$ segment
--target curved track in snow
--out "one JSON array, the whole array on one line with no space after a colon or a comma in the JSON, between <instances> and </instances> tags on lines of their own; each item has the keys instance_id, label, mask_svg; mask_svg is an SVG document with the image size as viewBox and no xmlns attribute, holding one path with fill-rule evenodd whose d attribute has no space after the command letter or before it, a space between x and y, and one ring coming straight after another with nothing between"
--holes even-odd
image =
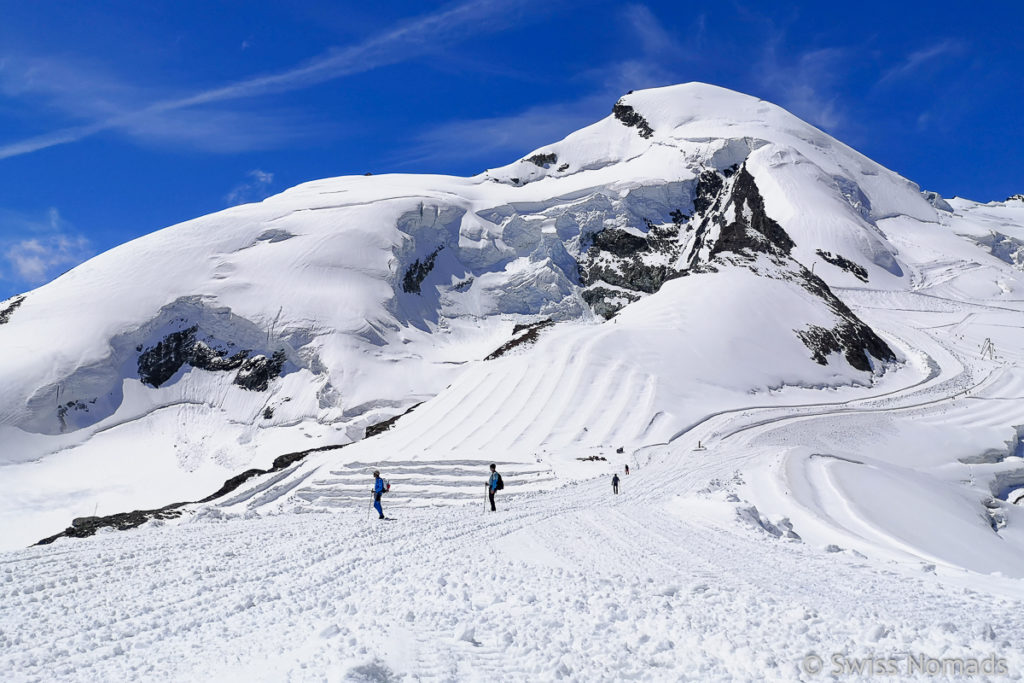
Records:
<instances>
[{"instance_id":1,"label":"curved track in snow","mask_svg":"<svg viewBox=\"0 0 1024 683\"><path fill-rule=\"evenodd\" d=\"M277 476L176 526L157 526L5 554L0 561L0 667L13 680L184 679L275 680L491 680L816 680L805 669L806 656L821 656L828 674L854 679L864 657L891 658L903 678L912 678L911 658L1000 658L1013 679L1024 675L1022 589L1020 580L980 574L937 560L857 505L846 470L893 465L813 449L824 432L840 452L845 430L869 428L875 419L910 419L922 424L1008 424L1024 391L1024 378L1013 359L979 360L972 342L948 333L949 322L927 331L891 322L886 327L919 368L915 380L883 392L830 403L744 408L713 414L668 444L640 450L616 497L606 477L588 478L545 491L500 495L498 514L482 505L483 460L393 463L397 482L404 467L415 480L434 475L439 496L476 487L479 503L426 508L384 506L398 521L368 519L362 463L334 469L323 490L337 495L332 513L226 519L221 511L262 496L269 502L307 488L313 469L297 477ZM473 449L488 432L480 417L502 413L501 432L520 440L538 434L574 434L605 411L625 415L652 390L644 378L614 365L597 384L580 369L580 348L569 345L540 372L516 377L513 364L486 364L460 378L464 385L387 437L408 448L461 435ZM575 413L549 411L581 391L589 397ZM502 385L517 404L485 409ZM781 511L814 511L781 519L764 511L789 495ZM599 424L594 442L608 439L614 425ZM539 489L557 485L538 465ZM439 423L439 413L459 418Z\"/></svg>"},{"instance_id":2,"label":"curved track in snow","mask_svg":"<svg viewBox=\"0 0 1024 683\"><path fill-rule=\"evenodd\" d=\"M529 680L559 678L574 680L667 680L802 679L801 661L809 653L848 655L1003 656L1013 672L1023 671L1024 659L1011 644L1024 634L1020 584L991 578L982 590L969 575L872 562L850 551L831 553L718 522L716 504L675 504L665 495L667 466L655 465L625 477L617 498L604 481L588 481L554 491L500 499L500 513L485 512L481 506L402 511L399 522L367 522L362 510L226 522L207 517L175 528L153 528L62 545L8 554L0 565L3 630L0 666L17 680L89 680L117 678L266 680L404 676L409 680Z\"/></svg>"}]
</instances>

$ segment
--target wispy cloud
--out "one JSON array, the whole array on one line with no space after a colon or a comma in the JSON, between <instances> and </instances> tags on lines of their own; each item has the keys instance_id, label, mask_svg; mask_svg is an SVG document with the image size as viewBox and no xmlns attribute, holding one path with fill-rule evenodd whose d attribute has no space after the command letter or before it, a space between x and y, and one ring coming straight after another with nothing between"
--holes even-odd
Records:
<instances>
[{"instance_id":1,"label":"wispy cloud","mask_svg":"<svg viewBox=\"0 0 1024 683\"><path fill-rule=\"evenodd\" d=\"M258 169L253 169L246 174L246 180L235 186L225 197L225 201L231 206L249 202L259 201L269 196L269 189L273 182L274 174Z\"/></svg>"},{"instance_id":2,"label":"wispy cloud","mask_svg":"<svg viewBox=\"0 0 1024 683\"><path fill-rule=\"evenodd\" d=\"M125 97L124 87L113 86L115 98L95 98L87 79L81 81L84 87L76 90L80 101L86 102L91 121L32 137L0 145L0 159L6 158L76 141L104 131L115 130L142 135L157 130L170 114L191 109L307 88L331 80L401 62L438 49L447 43L463 40L468 36L498 31L524 19L524 10L537 0L472 0L407 21L355 45L333 49L304 63L280 72L256 76L183 96L160 99L144 105L125 104L125 100L134 100L139 96ZM0 87L8 96L38 94L56 96L59 89L54 87L55 80L33 78L31 71L18 73L12 78L13 69L9 67L0 72ZM75 100L65 94L61 101Z\"/></svg>"},{"instance_id":3,"label":"wispy cloud","mask_svg":"<svg viewBox=\"0 0 1024 683\"><path fill-rule=\"evenodd\" d=\"M927 65L935 63L948 56L952 57L960 55L965 51L965 45L959 41L948 39L923 49L913 52L897 64L885 71L878 82L879 86L889 85L893 83L913 76L920 73Z\"/></svg>"},{"instance_id":4,"label":"wispy cloud","mask_svg":"<svg viewBox=\"0 0 1024 683\"><path fill-rule=\"evenodd\" d=\"M798 116L823 129L833 131L845 125L846 119L835 85L843 71L843 66L849 58L849 50L841 47L825 48L804 52L794 56L783 56L778 48L781 36L768 42L757 71L762 87L766 89L766 96Z\"/></svg>"},{"instance_id":5,"label":"wispy cloud","mask_svg":"<svg viewBox=\"0 0 1024 683\"><path fill-rule=\"evenodd\" d=\"M502 116L449 121L422 132L410 150L394 162L401 166L428 161L478 160L504 153L520 155L559 139L610 114L613 103L627 91L671 84L677 80L674 67L695 59L695 43L682 44L668 31L646 5L632 4L622 8L620 15L624 35L638 46L635 57L627 60L602 64L577 75L577 80L591 84L590 92L572 100L535 106ZM696 17L695 32L704 31L704 17Z\"/></svg>"},{"instance_id":6,"label":"wispy cloud","mask_svg":"<svg viewBox=\"0 0 1024 683\"><path fill-rule=\"evenodd\" d=\"M56 274L82 262L91 255L89 240L82 236L52 235L44 237L23 240L9 247L5 254L6 259L12 264L18 277L31 284L40 284L50 279Z\"/></svg>"},{"instance_id":7,"label":"wispy cloud","mask_svg":"<svg viewBox=\"0 0 1024 683\"><path fill-rule=\"evenodd\" d=\"M27 288L39 285L86 260L95 253L88 239L77 233L72 225L63 219L56 208L50 208L44 216L31 216L9 211L0 211L0 253L3 257L3 266L0 270L0 278L8 287Z\"/></svg>"},{"instance_id":8,"label":"wispy cloud","mask_svg":"<svg viewBox=\"0 0 1024 683\"><path fill-rule=\"evenodd\" d=\"M668 56L672 55L680 56L684 54L682 46L666 29L646 5L636 4L624 7L623 16L627 24L638 40L640 48L647 54L652 55Z\"/></svg>"},{"instance_id":9,"label":"wispy cloud","mask_svg":"<svg viewBox=\"0 0 1024 683\"><path fill-rule=\"evenodd\" d=\"M629 40L637 45L636 56L628 60L603 65L600 69L605 95L611 97L618 96L630 90L647 88L673 84L680 80L679 74L699 59L705 19L703 15L698 15L686 33L694 38L685 42L678 40L674 33L665 27L647 5L634 4L624 7L621 13L623 29Z\"/></svg>"},{"instance_id":10,"label":"wispy cloud","mask_svg":"<svg viewBox=\"0 0 1024 683\"><path fill-rule=\"evenodd\" d=\"M477 160L505 152L518 155L560 139L569 133L602 117L611 109L606 97L591 97L579 101L540 106L503 116L447 122L421 133L412 147L402 158L395 160L398 165L407 165L426 161Z\"/></svg>"}]
</instances>

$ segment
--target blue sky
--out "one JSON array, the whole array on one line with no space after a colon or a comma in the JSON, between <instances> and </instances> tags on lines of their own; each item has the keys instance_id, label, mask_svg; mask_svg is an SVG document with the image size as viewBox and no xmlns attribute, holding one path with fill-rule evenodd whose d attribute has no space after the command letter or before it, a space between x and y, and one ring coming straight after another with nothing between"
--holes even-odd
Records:
<instances>
[{"instance_id":1,"label":"blue sky","mask_svg":"<svg viewBox=\"0 0 1024 683\"><path fill-rule=\"evenodd\" d=\"M0 300L44 283L90 256L156 229L246 201L254 201L306 180L337 175L400 171L469 175L503 164L608 114L617 97L630 90L696 80L736 89L778 103L927 189L989 202L1024 191L1024 93L1024 11L1020 3L886 2L837 3L655 2L528 0L381 3L224 1L0 0Z\"/></svg>"}]
</instances>

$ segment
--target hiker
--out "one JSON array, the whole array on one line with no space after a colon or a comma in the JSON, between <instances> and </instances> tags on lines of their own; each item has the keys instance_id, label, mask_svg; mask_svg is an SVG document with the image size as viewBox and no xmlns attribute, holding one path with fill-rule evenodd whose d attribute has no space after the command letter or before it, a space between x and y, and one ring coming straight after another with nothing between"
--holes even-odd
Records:
<instances>
[{"instance_id":1,"label":"hiker","mask_svg":"<svg viewBox=\"0 0 1024 683\"><path fill-rule=\"evenodd\" d=\"M491 511L496 511L494 495L495 496L495 491L503 489L503 483L500 475L496 470L496 464L492 463L490 466L490 471L491 473L487 483L487 488Z\"/></svg>"},{"instance_id":2,"label":"hiker","mask_svg":"<svg viewBox=\"0 0 1024 683\"><path fill-rule=\"evenodd\" d=\"M375 470L373 473L374 478L375 478L373 491L374 501L373 506L379 514L379 519L385 519L381 504L381 500L382 496L386 490L384 482L380 475L379 471Z\"/></svg>"},{"instance_id":3,"label":"hiker","mask_svg":"<svg viewBox=\"0 0 1024 683\"><path fill-rule=\"evenodd\" d=\"M617 473L613 475L612 484L614 494L619 494L618 488L620 479Z\"/></svg>"},{"instance_id":4,"label":"hiker","mask_svg":"<svg viewBox=\"0 0 1024 683\"><path fill-rule=\"evenodd\" d=\"M629 464L625 464L625 474L628 475L630 474Z\"/></svg>"}]
</instances>

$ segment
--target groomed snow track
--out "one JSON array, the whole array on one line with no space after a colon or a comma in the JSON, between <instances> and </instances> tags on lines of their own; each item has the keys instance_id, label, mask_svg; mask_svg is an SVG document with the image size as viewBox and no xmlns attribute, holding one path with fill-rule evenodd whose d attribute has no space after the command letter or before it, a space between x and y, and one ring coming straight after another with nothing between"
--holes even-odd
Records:
<instances>
[{"instance_id":1,"label":"groomed snow track","mask_svg":"<svg viewBox=\"0 0 1024 683\"><path fill-rule=\"evenodd\" d=\"M173 520L0 554L0 673L5 681L181 680L364 681L871 680L883 667L888 680L954 680L1024 680L1024 506L1011 504L1024 484L1024 276L1008 245L1024 242L1024 203L930 199L916 186L767 102L692 83L628 95L621 103L654 131L648 137L613 116L538 151L559 157L554 171L523 160L470 179L389 175L315 181L255 205L192 221L108 253L29 295L3 330L27 350L64 334L64 316L108 295L109 273L128 268L118 305L56 355L10 356L4 370L15 399L0 417L0 433L18 443L0 513L24 524L9 538L97 507L94 495L117 501L187 489L308 445L346 444L244 485ZM63 414L49 392L53 367L93 377L80 359L103 360L110 338L197 294L293 346L297 364L257 396L200 369L156 390L126 376L122 410L94 425L98 433L39 434L18 428ZM599 322L570 280L595 231L612 227L636 241L656 224L688 233L672 214L695 208L705 170L735 174L740 165L755 179L767 216L790 236L792 251L728 253ZM827 343L839 309L807 271L815 268L834 294L895 352L896 360L857 368ZM549 319L534 343L486 361L518 325ZM372 469L392 480L385 522L367 514ZM481 489L493 461L508 482L492 514ZM387 432L359 441L366 426L402 413ZM153 267L149 253L173 254L183 271ZM753 211L749 201L724 208L723 222Z\"/></svg>"},{"instance_id":2,"label":"groomed snow track","mask_svg":"<svg viewBox=\"0 0 1024 683\"><path fill-rule=\"evenodd\" d=\"M953 668L960 660L998 659L1014 681L1024 673L1024 659L1016 645L1024 634L1021 580L966 571L951 558L933 558L850 504L832 467L863 467L866 460L784 447L785 440L829 433L834 452L878 416L943 425L1004 425L1015 418L1024 389L1017 355L980 360L973 339L948 335L945 323L923 331L899 324L899 312L878 312L895 343L918 359L905 385L839 402L737 409L711 416L670 442L624 454L607 467L639 463L614 497L606 477L516 494L520 482L538 476L537 489L555 485L548 470L498 460L509 485L495 514L486 510L479 489L487 459L350 461L314 482L286 476L205 508L181 525L157 526L5 554L0 563L0 666L11 680L193 679L244 680L818 680L805 667L817 655L834 678L863 680L865 658L893 660L903 679L914 679L911 658ZM398 499L384 500L397 522L366 521L366 471L380 466L397 490L416 485L416 498L479 499L468 505L417 507ZM294 492L333 512L229 519L223 511L288 484L270 499ZM421 419L378 439L407 444L430 441L430 403L409 415ZM790 511L818 504L813 516L780 518L763 510L779 502L765 492L790 488ZM509 386L498 365L466 379L469 396L484 385ZM503 415L535 424L548 407L539 400ZM813 485L802 497L791 478L802 472ZM743 479L759 472L769 479L752 488ZM570 383L560 375L547 396Z\"/></svg>"}]
</instances>

